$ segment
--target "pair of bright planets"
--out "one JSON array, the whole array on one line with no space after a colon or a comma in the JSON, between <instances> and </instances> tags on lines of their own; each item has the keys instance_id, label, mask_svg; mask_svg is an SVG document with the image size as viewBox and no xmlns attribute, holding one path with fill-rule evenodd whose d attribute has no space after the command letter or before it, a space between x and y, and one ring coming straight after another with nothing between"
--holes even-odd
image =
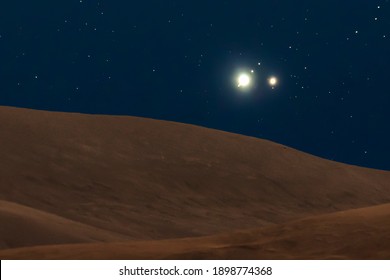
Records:
<instances>
[{"instance_id":1,"label":"pair of bright planets","mask_svg":"<svg viewBox=\"0 0 390 280\"><path fill-rule=\"evenodd\" d=\"M239 74L237 78L237 87L240 88L245 89L243 88L248 88L251 86L252 80L252 75L250 75L254 73L253 69L252 71L251 69L250 74L244 72ZM278 79L274 76L272 76L268 78L268 84L273 88L277 85L278 81Z\"/></svg>"}]
</instances>

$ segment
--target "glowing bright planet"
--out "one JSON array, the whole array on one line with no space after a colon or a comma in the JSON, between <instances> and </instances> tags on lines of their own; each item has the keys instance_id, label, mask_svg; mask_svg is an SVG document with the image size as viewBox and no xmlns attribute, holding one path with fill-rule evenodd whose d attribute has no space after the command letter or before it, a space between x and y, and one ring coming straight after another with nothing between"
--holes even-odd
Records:
<instances>
[{"instance_id":1,"label":"glowing bright planet","mask_svg":"<svg viewBox=\"0 0 390 280\"><path fill-rule=\"evenodd\" d=\"M244 73L243 73L239 75L237 80L238 84L238 87L248 87L250 85L251 79L249 75Z\"/></svg>"},{"instance_id":2,"label":"glowing bright planet","mask_svg":"<svg viewBox=\"0 0 390 280\"><path fill-rule=\"evenodd\" d=\"M278 81L276 77L270 77L269 80L269 85L273 87L277 85Z\"/></svg>"}]
</instances>

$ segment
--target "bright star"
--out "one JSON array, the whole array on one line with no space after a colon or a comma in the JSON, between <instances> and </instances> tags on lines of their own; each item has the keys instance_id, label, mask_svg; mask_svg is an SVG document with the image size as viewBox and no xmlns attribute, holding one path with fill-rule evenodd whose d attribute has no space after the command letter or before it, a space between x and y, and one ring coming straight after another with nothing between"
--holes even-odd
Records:
<instances>
[{"instance_id":1,"label":"bright star","mask_svg":"<svg viewBox=\"0 0 390 280\"><path fill-rule=\"evenodd\" d=\"M272 88L276 86L278 82L277 78L273 76L269 78L268 81L270 86L272 86Z\"/></svg>"},{"instance_id":2,"label":"bright star","mask_svg":"<svg viewBox=\"0 0 390 280\"><path fill-rule=\"evenodd\" d=\"M238 87L242 87L244 88L249 86L251 81L251 79L249 75L245 73L243 73L239 75L237 80L238 84L237 85Z\"/></svg>"}]
</instances>

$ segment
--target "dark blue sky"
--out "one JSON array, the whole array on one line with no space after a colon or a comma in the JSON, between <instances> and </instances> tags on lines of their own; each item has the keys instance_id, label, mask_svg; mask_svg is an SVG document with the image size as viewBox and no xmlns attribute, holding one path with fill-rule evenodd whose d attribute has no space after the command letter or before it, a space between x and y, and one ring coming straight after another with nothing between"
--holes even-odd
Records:
<instances>
[{"instance_id":1,"label":"dark blue sky","mask_svg":"<svg viewBox=\"0 0 390 280\"><path fill-rule=\"evenodd\" d=\"M0 104L41 109L95 113L134 115L190 123L272 140L322 157L353 164L390 170L390 86L390 4L389 0L325 1L247 1L243 0L227 1L96 1L92 0L34 1L15 1L3 2L0 6ZM246 92L239 91L232 81L238 69L253 69L257 84ZM279 83L273 91L267 84L267 78L272 75L278 76Z\"/></svg>"}]
</instances>

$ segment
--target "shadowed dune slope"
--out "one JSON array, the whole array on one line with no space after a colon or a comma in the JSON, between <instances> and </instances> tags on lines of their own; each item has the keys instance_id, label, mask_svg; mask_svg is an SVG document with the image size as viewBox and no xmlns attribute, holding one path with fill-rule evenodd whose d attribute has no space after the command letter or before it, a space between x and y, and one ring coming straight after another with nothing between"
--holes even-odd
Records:
<instances>
[{"instance_id":1,"label":"shadowed dune slope","mask_svg":"<svg viewBox=\"0 0 390 280\"><path fill-rule=\"evenodd\" d=\"M93 227L124 235L130 239L158 239L200 236L278 224L300 218L354 208L371 206L390 202L390 172L367 169L329 161L268 141L185 124L130 117L61 113L4 107L0 107L0 199L26 206ZM12 244L30 244L34 242L20 241Z\"/></svg>"},{"instance_id":2,"label":"shadowed dune slope","mask_svg":"<svg viewBox=\"0 0 390 280\"><path fill-rule=\"evenodd\" d=\"M37 245L77 243L96 242L101 241L126 240L123 236L72 221L64 218L10 202L0 201L0 249L6 248L32 246Z\"/></svg>"},{"instance_id":3,"label":"shadowed dune slope","mask_svg":"<svg viewBox=\"0 0 390 280\"><path fill-rule=\"evenodd\" d=\"M102 243L71 245L58 245L5 250L0 251L0 259L390 259L390 203L374 207L345 211L308 218L280 225L270 226L255 230L249 230L207 237L164 240L138 241L129 241L122 243Z\"/></svg>"}]
</instances>

